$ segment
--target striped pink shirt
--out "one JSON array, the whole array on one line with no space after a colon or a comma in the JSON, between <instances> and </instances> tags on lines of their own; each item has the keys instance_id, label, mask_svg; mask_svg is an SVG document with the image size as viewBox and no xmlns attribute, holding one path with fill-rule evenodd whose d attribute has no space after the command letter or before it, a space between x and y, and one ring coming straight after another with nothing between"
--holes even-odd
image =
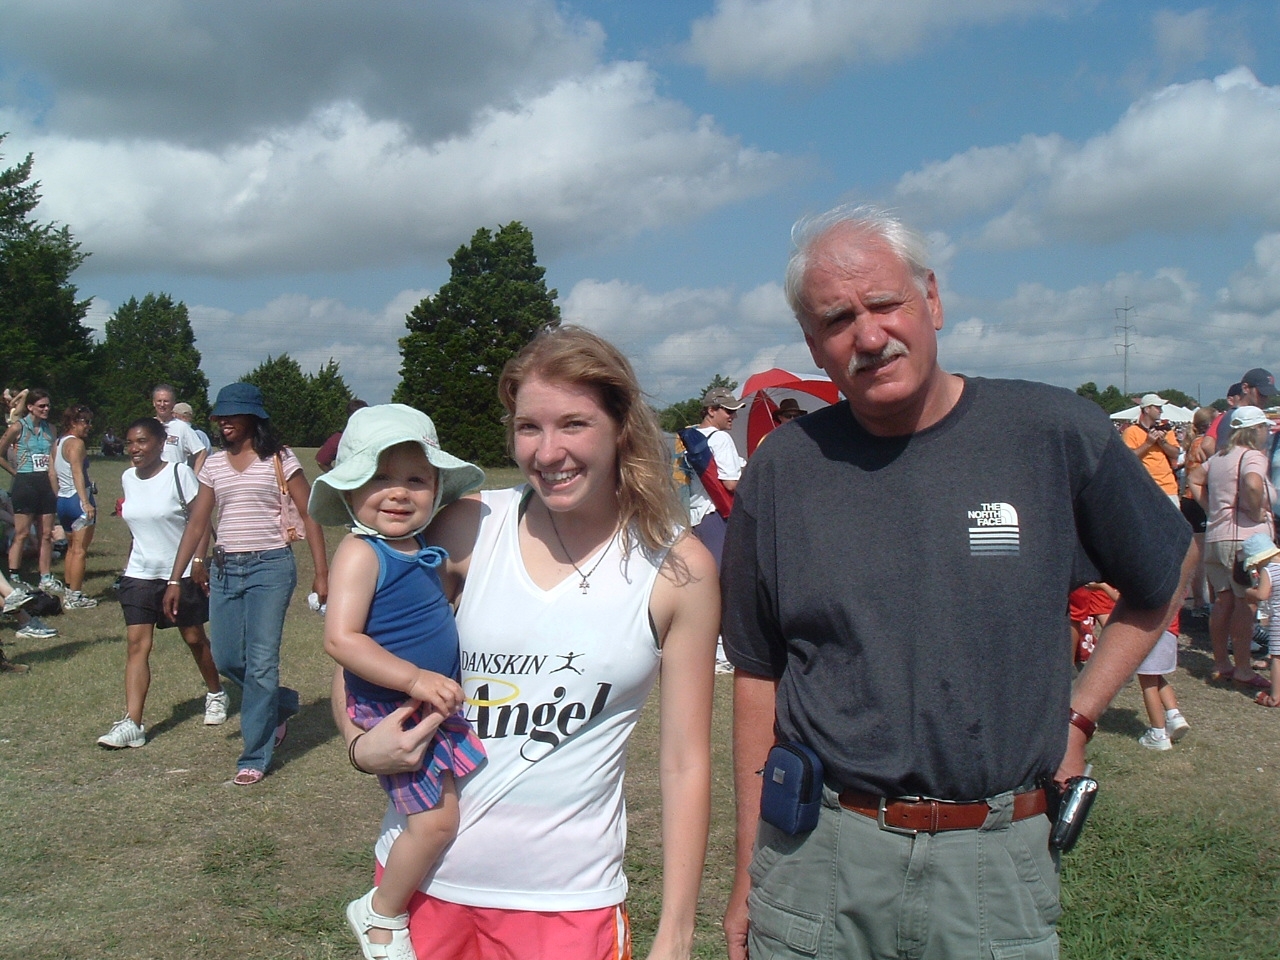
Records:
<instances>
[{"instance_id":1,"label":"striped pink shirt","mask_svg":"<svg viewBox=\"0 0 1280 960\"><path fill-rule=\"evenodd\" d=\"M229 553L269 550L286 546L280 527L280 500L273 458L255 459L242 474L230 465L225 451L220 451L208 457L199 474L199 482L213 489L217 505L216 531L218 543ZM282 448L283 470L286 480L302 469L300 462L288 448Z\"/></svg>"}]
</instances>

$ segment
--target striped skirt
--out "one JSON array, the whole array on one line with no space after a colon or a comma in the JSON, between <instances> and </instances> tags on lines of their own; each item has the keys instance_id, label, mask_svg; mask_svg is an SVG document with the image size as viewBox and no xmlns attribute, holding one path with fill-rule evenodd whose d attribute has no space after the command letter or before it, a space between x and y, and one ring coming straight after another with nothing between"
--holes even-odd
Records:
<instances>
[{"instance_id":1,"label":"striped skirt","mask_svg":"<svg viewBox=\"0 0 1280 960\"><path fill-rule=\"evenodd\" d=\"M441 797L443 774L450 773L457 781L471 772L487 757L483 746L470 724L460 712L443 720L426 752L422 768L412 772L377 776L397 812L407 815L427 811L437 806ZM347 714L361 730L368 730L404 703L367 700L347 694Z\"/></svg>"}]
</instances>

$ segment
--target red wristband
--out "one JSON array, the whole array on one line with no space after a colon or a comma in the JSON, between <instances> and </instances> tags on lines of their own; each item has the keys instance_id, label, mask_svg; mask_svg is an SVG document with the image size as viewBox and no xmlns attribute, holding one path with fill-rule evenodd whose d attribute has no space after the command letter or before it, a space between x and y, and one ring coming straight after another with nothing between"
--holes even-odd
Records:
<instances>
[{"instance_id":1,"label":"red wristband","mask_svg":"<svg viewBox=\"0 0 1280 960\"><path fill-rule=\"evenodd\" d=\"M1072 708L1069 711L1069 723L1081 731L1084 735L1087 743L1092 738L1097 726L1096 722Z\"/></svg>"}]
</instances>

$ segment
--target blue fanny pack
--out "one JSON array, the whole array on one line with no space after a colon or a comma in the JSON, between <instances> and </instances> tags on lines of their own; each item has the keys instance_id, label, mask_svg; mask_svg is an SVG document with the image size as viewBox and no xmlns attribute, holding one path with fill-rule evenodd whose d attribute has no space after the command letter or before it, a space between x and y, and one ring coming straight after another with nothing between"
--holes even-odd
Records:
<instances>
[{"instance_id":1,"label":"blue fanny pack","mask_svg":"<svg viewBox=\"0 0 1280 960\"><path fill-rule=\"evenodd\" d=\"M817 825L821 803L824 770L821 760L809 747L797 742L784 742L771 747L763 772L764 779L761 794L761 819L790 835L809 832Z\"/></svg>"}]
</instances>

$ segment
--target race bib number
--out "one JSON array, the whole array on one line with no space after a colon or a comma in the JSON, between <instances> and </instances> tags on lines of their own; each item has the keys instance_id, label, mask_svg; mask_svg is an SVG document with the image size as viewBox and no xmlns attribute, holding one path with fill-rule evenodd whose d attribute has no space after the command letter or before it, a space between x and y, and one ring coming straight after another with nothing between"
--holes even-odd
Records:
<instances>
[{"instance_id":1,"label":"race bib number","mask_svg":"<svg viewBox=\"0 0 1280 960\"><path fill-rule=\"evenodd\" d=\"M49 465L50 459L48 454L32 454L31 460L34 471L46 471Z\"/></svg>"}]
</instances>

